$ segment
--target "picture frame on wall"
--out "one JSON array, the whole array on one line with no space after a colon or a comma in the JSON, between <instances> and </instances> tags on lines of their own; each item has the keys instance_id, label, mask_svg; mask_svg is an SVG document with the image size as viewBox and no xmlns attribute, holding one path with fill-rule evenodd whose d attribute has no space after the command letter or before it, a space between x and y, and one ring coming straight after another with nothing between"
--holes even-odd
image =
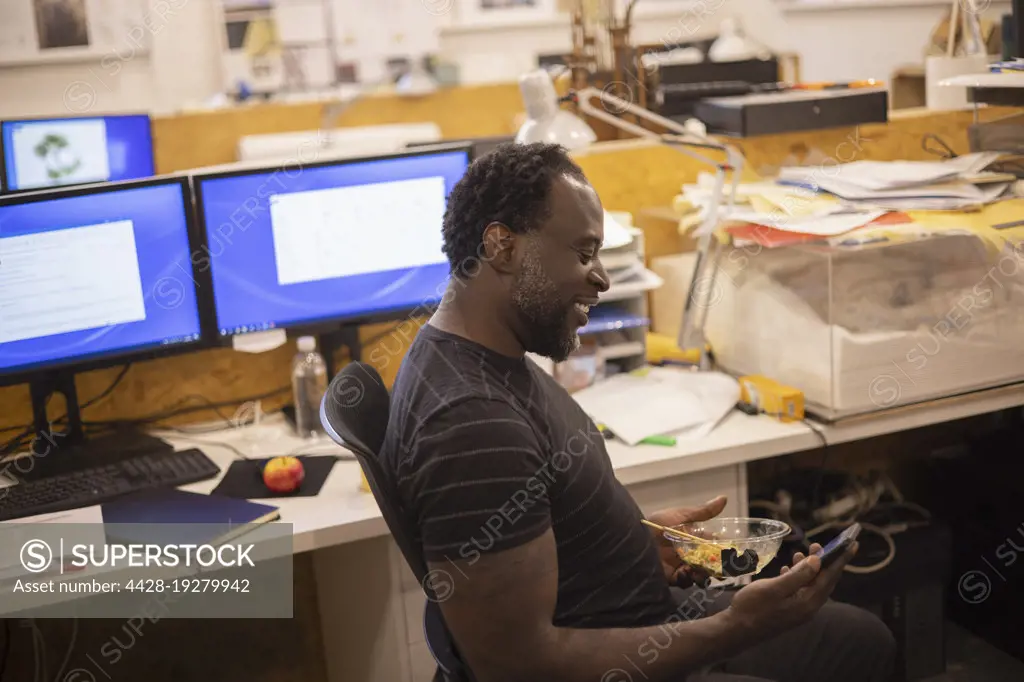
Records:
<instances>
[{"instance_id":1,"label":"picture frame on wall","mask_svg":"<svg viewBox=\"0 0 1024 682\"><path fill-rule=\"evenodd\" d=\"M713 18L729 5L728 0L642 0L636 4L633 14L634 18L655 18L664 19L694 27L698 24ZM628 5L628 1L624 0L621 5Z\"/></svg>"},{"instance_id":2,"label":"picture frame on wall","mask_svg":"<svg viewBox=\"0 0 1024 682\"><path fill-rule=\"evenodd\" d=\"M102 62L107 67L150 52L152 34L157 31L147 21L151 14L155 25L158 19L149 7L149 0L0 0L0 67L65 62ZM154 30L140 31L145 26Z\"/></svg>"},{"instance_id":3,"label":"picture frame on wall","mask_svg":"<svg viewBox=\"0 0 1024 682\"><path fill-rule=\"evenodd\" d=\"M555 20L559 19L558 0L457 0L456 5L458 25L468 27L505 26L540 20Z\"/></svg>"}]
</instances>

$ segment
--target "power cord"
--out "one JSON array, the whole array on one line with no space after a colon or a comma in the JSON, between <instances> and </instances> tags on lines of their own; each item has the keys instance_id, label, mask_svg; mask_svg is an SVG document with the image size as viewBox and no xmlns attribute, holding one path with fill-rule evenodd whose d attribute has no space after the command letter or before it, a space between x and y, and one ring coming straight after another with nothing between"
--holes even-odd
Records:
<instances>
[{"instance_id":1,"label":"power cord","mask_svg":"<svg viewBox=\"0 0 1024 682\"><path fill-rule=\"evenodd\" d=\"M863 531L879 536L887 544L887 553L884 558L869 566L846 565L844 571L855 574L871 574L879 571L892 564L896 554L894 535L914 527L928 525L932 515L922 506L905 500L898 489L889 477L884 475L870 485L855 477L850 477L843 497L823 507L816 507L810 516L818 518L820 524L803 533L803 547L808 550L814 539L829 530L844 529L856 522L860 524ZM792 528L799 527L792 515L792 504L789 493L780 492L778 501L762 500L752 500L749 506L764 509L776 519L787 523ZM892 512L897 510L909 510L920 516L922 520L915 522L894 522L883 526L868 520L874 514ZM893 502L880 502L884 494L892 496Z\"/></svg>"},{"instance_id":2,"label":"power cord","mask_svg":"<svg viewBox=\"0 0 1024 682\"><path fill-rule=\"evenodd\" d=\"M25 426L4 427L0 432L13 430L22 429L20 434L0 445L0 458L21 448L27 438L31 442L34 429L34 425L23 425ZM133 365L129 362L121 370L108 387L95 396L84 403L79 407L83 411L109 396L123 380ZM67 417L66 413L51 421L51 426L62 423Z\"/></svg>"},{"instance_id":3,"label":"power cord","mask_svg":"<svg viewBox=\"0 0 1024 682\"><path fill-rule=\"evenodd\" d=\"M861 521L860 525L863 531L875 533L885 541L888 547L887 557L874 564L867 566L856 566L848 564L844 569L845 572L856 574L870 574L880 571L892 563L896 554L896 545L891 533L877 526ZM809 540L827 530L847 528L852 523L838 522L831 522L820 526L807 532L804 536Z\"/></svg>"},{"instance_id":4,"label":"power cord","mask_svg":"<svg viewBox=\"0 0 1024 682\"><path fill-rule=\"evenodd\" d=\"M124 420L112 420L93 422L82 422L88 425L99 427L129 427L150 426L166 420L192 413L207 411L214 411L225 424L225 429L238 425L218 410L226 408L236 408L240 405L269 399L291 391L291 385L280 387L261 394L228 401L214 402L199 394L191 394L176 403L175 407L142 417ZM189 401L197 398L204 404L187 408L175 409L176 406Z\"/></svg>"},{"instance_id":5,"label":"power cord","mask_svg":"<svg viewBox=\"0 0 1024 682\"><path fill-rule=\"evenodd\" d=\"M828 440L824 432L809 419L805 417L800 421L806 426L818 437L822 445L822 459L819 465L818 473L811 499L812 505L817 506L819 498L820 490L823 481L829 454L830 453Z\"/></svg>"},{"instance_id":6,"label":"power cord","mask_svg":"<svg viewBox=\"0 0 1024 682\"><path fill-rule=\"evenodd\" d=\"M228 417L222 410L228 408L235 408L250 403L257 403L290 392L293 388L288 384L260 394L227 401L215 402L200 394L189 394L167 409L138 418L130 419L93 421L83 420L83 427L88 435L115 432L126 427L155 427L164 421L196 412L213 411L224 426L202 427L161 426L160 430L169 430L186 437L214 433L241 426L246 423ZM33 425L4 427L0 432L22 429L21 433L0 445L0 459L18 450L32 440ZM97 403L111 394L121 382L132 365L128 363L108 387L82 405L82 410ZM216 445L232 450L239 457L248 459L240 450L228 444L191 439L201 444ZM372 343L397 329L399 325L394 325L364 342ZM200 406L178 407L193 400L200 401ZM66 414L55 419L52 424L58 424L66 419ZM278 412L278 408L260 413L266 416ZM343 460L349 456L339 455Z\"/></svg>"}]
</instances>

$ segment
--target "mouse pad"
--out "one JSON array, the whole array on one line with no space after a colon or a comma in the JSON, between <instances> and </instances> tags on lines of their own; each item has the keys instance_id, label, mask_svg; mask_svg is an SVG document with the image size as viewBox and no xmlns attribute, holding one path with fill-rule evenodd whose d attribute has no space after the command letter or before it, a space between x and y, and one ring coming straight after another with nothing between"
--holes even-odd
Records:
<instances>
[{"instance_id":1,"label":"mouse pad","mask_svg":"<svg viewBox=\"0 0 1024 682\"><path fill-rule=\"evenodd\" d=\"M247 499L314 496L318 494L331 471L338 458L331 455L310 456L299 455L295 458L300 460L304 469L304 479L297 490L287 493L274 492L267 488L262 479L262 470L270 458L262 459L241 460L233 462L220 482L211 494Z\"/></svg>"}]
</instances>

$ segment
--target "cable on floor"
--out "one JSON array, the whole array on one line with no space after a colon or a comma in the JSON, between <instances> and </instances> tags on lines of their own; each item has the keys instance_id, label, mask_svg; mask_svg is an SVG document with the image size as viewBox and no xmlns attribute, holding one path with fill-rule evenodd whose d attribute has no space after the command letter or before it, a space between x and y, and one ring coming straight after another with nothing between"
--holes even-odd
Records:
<instances>
[{"instance_id":1,"label":"cable on floor","mask_svg":"<svg viewBox=\"0 0 1024 682\"><path fill-rule=\"evenodd\" d=\"M803 547L807 551L815 538L830 530L842 530L856 522L860 524L863 532L877 535L884 540L888 548L886 557L869 566L846 565L844 571L855 574L868 574L880 571L893 562L897 551L894 536L911 528L927 525L932 517L929 511L920 505L905 500L902 494L887 475L869 485L852 475L843 491L846 497L853 496L857 502L850 511L839 517L826 520L804 532ZM749 504L751 508L763 509L776 519L785 522L792 528L800 527L792 516L789 506L776 501L766 500L751 500ZM920 516L920 521L896 522L883 526L864 519L870 514L893 512L899 510L908 510ZM893 498L893 502L881 502L882 497L887 493ZM822 509L814 505L819 513Z\"/></svg>"}]
</instances>

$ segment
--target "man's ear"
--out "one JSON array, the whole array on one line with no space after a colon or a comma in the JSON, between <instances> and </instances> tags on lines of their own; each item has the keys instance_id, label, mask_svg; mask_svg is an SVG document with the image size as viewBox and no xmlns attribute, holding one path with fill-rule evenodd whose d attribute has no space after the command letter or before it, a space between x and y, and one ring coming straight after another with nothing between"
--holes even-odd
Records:
<instances>
[{"instance_id":1,"label":"man's ear","mask_svg":"<svg viewBox=\"0 0 1024 682\"><path fill-rule=\"evenodd\" d=\"M497 222L493 222L486 227L483 234L483 249L482 260L488 264L500 274L509 274L517 269L519 245L516 235L504 224Z\"/></svg>"}]
</instances>

